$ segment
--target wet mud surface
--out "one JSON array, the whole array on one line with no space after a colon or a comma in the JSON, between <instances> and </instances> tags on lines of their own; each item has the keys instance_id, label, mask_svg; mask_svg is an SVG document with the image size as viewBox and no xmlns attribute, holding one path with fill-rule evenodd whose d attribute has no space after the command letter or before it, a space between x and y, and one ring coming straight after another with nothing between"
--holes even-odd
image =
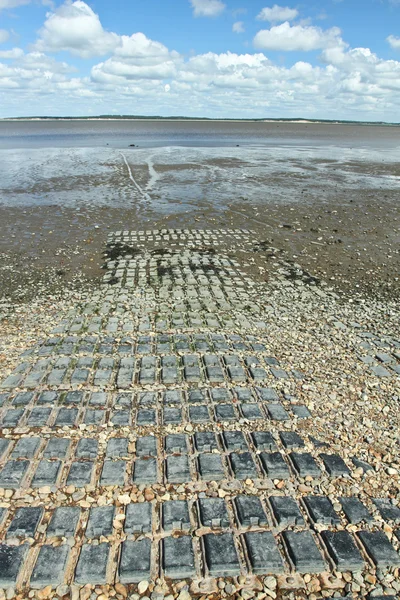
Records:
<instances>
[{"instance_id":1,"label":"wet mud surface","mask_svg":"<svg viewBox=\"0 0 400 600\"><path fill-rule=\"evenodd\" d=\"M108 232L121 229L197 228L208 229L227 227L256 230L255 249L248 263L253 276L263 277L265 262L270 260L262 248L263 243L271 246L315 277L326 281L347 294L362 292L379 296L395 296L399 294L400 191L400 163L396 149L321 147L262 147L247 146L236 148L45 148L1 150L4 175L0 184L0 288L4 296L20 301L29 300L45 287L56 289L100 278L103 273L101 255Z\"/></svg>"}]
</instances>

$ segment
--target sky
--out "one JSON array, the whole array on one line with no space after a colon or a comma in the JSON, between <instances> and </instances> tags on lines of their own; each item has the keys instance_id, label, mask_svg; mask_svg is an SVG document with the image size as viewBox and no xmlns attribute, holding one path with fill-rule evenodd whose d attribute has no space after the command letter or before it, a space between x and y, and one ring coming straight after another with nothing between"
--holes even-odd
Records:
<instances>
[{"instance_id":1,"label":"sky","mask_svg":"<svg viewBox=\"0 0 400 600\"><path fill-rule=\"evenodd\" d=\"M215 118L298 118L400 121L400 0L313 0L278 4L261 0L69 0L0 0L0 117L25 116L93 116L102 114L173 115Z\"/></svg>"}]
</instances>

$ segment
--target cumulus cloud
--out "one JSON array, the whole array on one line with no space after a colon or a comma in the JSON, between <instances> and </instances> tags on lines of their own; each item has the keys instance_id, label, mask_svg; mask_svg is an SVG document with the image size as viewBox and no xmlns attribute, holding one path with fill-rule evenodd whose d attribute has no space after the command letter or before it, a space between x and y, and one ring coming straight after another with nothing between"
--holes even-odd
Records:
<instances>
[{"instance_id":1,"label":"cumulus cloud","mask_svg":"<svg viewBox=\"0 0 400 600\"><path fill-rule=\"evenodd\" d=\"M170 53L167 47L161 43L147 38L144 34L139 32L129 36L121 36L121 44L115 49L114 56L147 64L157 64L171 57L179 57L178 53L174 52Z\"/></svg>"},{"instance_id":2,"label":"cumulus cloud","mask_svg":"<svg viewBox=\"0 0 400 600\"><path fill-rule=\"evenodd\" d=\"M77 0L73 2L67 1L56 10L47 14L45 23L39 32L39 38L35 45L38 50L51 52L68 51L83 58L105 55L113 51L120 44L120 38L117 34L105 31L101 24L99 17L83 0Z\"/></svg>"},{"instance_id":3,"label":"cumulus cloud","mask_svg":"<svg viewBox=\"0 0 400 600\"><path fill-rule=\"evenodd\" d=\"M392 35L389 35L387 39L388 42L393 49L400 50L400 38Z\"/></svg>"},{"instance_id":4,"label":"cumulus cloud","mask_svg":"<svg viewBox=\"0 0 400 600\"><path fill-rule=\"evenodd\" d=\"M105 61L94 66L91 71L91 80L98 83L108 83L117 82L125 79L130 80L141 79L160 80L176 76L177 66L181 59L179 53L174 51L170 52L167 47L160 43L147 38L143 33L137 33L130 36L121 36L121 43L116 49L112 57Z\"/></svg>"},{"instance_id":5,"label":"cumulus cloud","mask_svg":"<svg viewBox=\"0 0 400 600\"><path fill-rule=\"evenodd\" d=\"M268 50L293 51L308 51L326 48L333 46L342 46L343 42L340 37L340 29L336 27L326 30L313 26L291 25L286 21L280 25L274 26L269 29L259 31L254 38L254 45L258 48Z\"/></svg>"},{"instance_id":6,"label":"cumulus cloud","mask_svg":"<svg viewBox=\"0 0 400 600\"><path fill-rule=\"evenodd\" d=\"M232 27L232 31L236 33L242 33L245 31L244 24L242 21L237 21L239 22L235 22Z\"/></svg>"},{"instance_id":7,"label":"cumulus cloud","mask_svg":"<svg viewBox=\"0 0 400 600\"><path fill-rule=\"evenodd\" d=\"M193 8L193 13L195 17L212 17L217 16L225 10L226 6L224 3L219 0L189 0Z\"/></svg>"},{"instance_id":8,"label":"cumulus cloud","mask_svg":"<svg viewBox=\"0 0 400 600\"><path fill-rule=\"evenodd\" d=\"M276 23L286 21L290 21L294 19L298 16L298 10L288 7L283 7L275 4L273 7L266 7L261 10L257 17L258 20L263 20Z\"/></svg>"},{"instance_id":9,"label":"cumulus cloud","mask_svg":"<svg viewBox=\"0 0 400 600\"><path fill-rule=\"evenodd\" d=\"M20 47L0 52L1 116L16 114L96 114L109 113L176 114L249 117L300 115L306 117L345 118L385 120L398 120L400 104L400 61L382 59L368 48L351 48L342 41L338 28L323 30L303 22L295 26L286 21L257 34L261 48L284 50L320 50L319 63L315 65L305 61L298 61L288 65L276 64L261 50L253 53L209 52L186 57L139 32L131 35L119 35L105 31L97 15L81 0L74 0L48 14L34 52L25 53ZM84 58L106 53L92 68L89 75L82 76L68 64L47 53L66 50ZM74 30L76 19L82 22L82 29Z\"/></svg>"},{"instance_id":10,"label":"cumulus cloud","mask_svg":"<svg viewBox=\"0 0 400 600\"><path fill-rule=\"evenodd\" d=\"M0 30L0 43L2 43L6 42L9 38L9 33L7 30L1 29Z\"/></svg>"},{"instance_id":11,"label":"cumulus cloud","mask_svg":"<svg viewBox=\"0 0 400 600\"><path fill-rule=\"evenodd\" d=\"M12 48L14 49L0 51L0 59L16 59L22 57L24 54L23 50L19 48Z\"/></svg>"},{"instance_id":12,"label":"cumulus cloud","mask_svg":"<svg viewBox=\"0 0 400 600\"><path fill-rule=\"evenodd\" d=\"M59 62L54 59L40 52L24 53L20 48L18 48L8 51L8 56L4 57L1 53L0 58L7 58L15 60L9 64L0 63L0 89L5 90L18 90L18 98L25 102L27 97L37 100L40 107L39 99L48 94L58 92L60 84L69 80L70 75L74 70L71 66L64 62ZM20 115L29 110L30 105L28 102L21 110ZM15 95L13 101L15 107ZM6 97L2 99L6 102Z\"/></svg>"}]
</instances>

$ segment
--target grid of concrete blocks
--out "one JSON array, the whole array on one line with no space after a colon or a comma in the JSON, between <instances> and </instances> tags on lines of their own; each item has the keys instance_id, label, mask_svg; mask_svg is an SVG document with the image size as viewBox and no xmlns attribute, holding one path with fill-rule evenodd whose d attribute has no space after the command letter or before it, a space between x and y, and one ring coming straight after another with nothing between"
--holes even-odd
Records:
<instances>
[{"instance_id":1,"label":"grid of concrete blocks","mask_svg":"<svg viewBox=\"0 0 400 600\"><path fill-rule=\"evenodd\" d=\"M266 293L239 270L238 263L221 252L235 246L249 249L254 243L253 232L231 230L209 231L165 230L145 232L118 232L108 237L105 285L58 326L52 335L24 353L17 368L0 384L0 486L4 499L15 494L13 502L0 506L0 587L37 588L64 583L97 584L119 581L128 584L159 577L177 579L248 575L358 571L373 568L383 570L400 567L400 509L388 500L376 498L367 505L356 496L338 494L335 502L320 490L325 484L350 479L354 469L371 467L356 456L344 459L298 424L312 424L312 413L292 392L304 376L292 365L281 365L268 349ZM129 490L155 489L161 485L174 499L131 502ZM312 492L299 493L299 485L312 481ZM230 490L220 497L213 481ZM385 524L395 531L391 543L384 531ZM92 505L81 507L81 500L91 495ZM96 497L108 498L105 503L96 503ZM290 482L289 487L276 486L279 482Z\"/></svg>"}]
</instances>

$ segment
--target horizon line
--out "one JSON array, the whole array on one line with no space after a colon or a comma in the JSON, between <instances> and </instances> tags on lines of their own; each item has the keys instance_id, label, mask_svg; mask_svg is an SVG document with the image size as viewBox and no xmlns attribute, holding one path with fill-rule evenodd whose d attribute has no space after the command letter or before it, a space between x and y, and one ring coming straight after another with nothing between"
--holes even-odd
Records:
<instances>
[{"instance_id":1,"label":"horizon line","mask_svg":"<svg viewBox=\"0 0 400 600\"><path fill-rule=\"evenodd\" d=\"M284 122L307 123L355 124L361 124L399 126L400 122L373 121L361 120L339 119L308 118L302 117L265 117L243 118L221 117L190 117L174 115L172 116L148 115L136 115L122 114L118 115L102 114L98 115L70 116L68 115L60 116L28 116L6 117L0 117L0 121L37 120L120 120L124 119L131 120L163 120L176 121L180 120L191 121L226 121L249 122Z\"/></svg>"}]
</instances>

